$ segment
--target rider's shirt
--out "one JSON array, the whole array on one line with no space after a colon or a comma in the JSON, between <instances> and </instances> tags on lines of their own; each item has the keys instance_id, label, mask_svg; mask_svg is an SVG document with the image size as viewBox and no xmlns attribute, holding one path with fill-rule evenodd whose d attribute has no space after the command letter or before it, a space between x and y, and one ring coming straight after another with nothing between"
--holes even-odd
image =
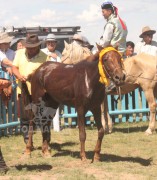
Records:
<instances>
[{"instance_id":1,"label":"rider's shirt","mask_svg":"<svg viewBox=\"0 0 157 180\"><path fill-rule=\"evenodd\" d=\"M123 28L118 17L116 15L112 14L110 14L112 15L108 18L107 23L104 28L104 31L102 37L100 39L99 45L103 46L104 47L109 46L107 45L112 45L114 47L118 46L118 51L122 53L124 53L126 49L126 42L127 32L127 28L125 31Z\"/></svg>"}]
</instances>

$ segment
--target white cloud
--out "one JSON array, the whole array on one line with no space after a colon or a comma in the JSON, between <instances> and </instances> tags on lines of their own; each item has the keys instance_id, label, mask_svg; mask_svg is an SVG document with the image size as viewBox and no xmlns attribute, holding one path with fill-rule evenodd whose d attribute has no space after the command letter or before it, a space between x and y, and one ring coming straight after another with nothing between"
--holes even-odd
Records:
<instances>
[{"instance_id":1,"label":"white cloud","mask_svg":"<svg viewBox=\"0 0 157 180\"><path fill-rule=\"evenodd\" d=\"M100 8L96 5L92 4L90 5L88 10L85 10L81 13L83 14L81 14L76 17L80 20L86 21L89 22L93 22L97 20L101 17L101 15Z\"/></svg>"},{"instance_id":2,"label":"white cloud","mask_svg":"<svg viewBox=\"0 0 157 180\"><path fill-rule=\"evenodd\" d=\"M17 16L13 16L13 20L18 21L19 19L19 17Z\"/></svg>"},{"instance_id":3,"label":"white cloud","mask_svg":"<svg viewBox=\"0 0 157 180\"><path fill-rule=\"evenodd\" d=\"M56 12L49 9L44 9L40 11L42 12L38 15L33 16L32 19L32 20L39 21L46 21L48 19L54 19L56 16Z\"/></svg>"},{"instance_id":4,"label":"white cloud","mask_svg":"<svg viewBox=\"0 0 157 180\"><path fill-rule=\"evenodd\" d=\"M3 17L4 19L7 13L7 11L5 10L1 10L0 13L0 19L3 20Z\"/></svg>"},{"instance_id":5,"label":"white cloud","mask_svg":"<svg viewBox=\"0 0 157 180\"><path fill-rule=\"evenodd\" d=\"M70 3L76 4L77 3L73 0L48 0L53 3L58 3L56 4L61 3L67 3L65 4ZM84 4L84 0L79 0L79 3L83 2Z\"/></svg>"},{"instance_id":6,"label":"white cloud","mask_svg":"<svg viewBox=\"0 0 157 180\"><path fill-rule=\"evenodd\" d=\"M101 5L104 0L81 0L78 2L71 0L36 0L30 0L24 1L18 0L14 0L14 3L10 0L4 1L1 5L0 18L1 26L12 25L17 27L30 26L81 26L81 30L88 39L93 42L97 41L102 34L104 25L106 24L101 12ZM143 27L147 25L156 30L156 20L157 4L157 0L134 0L130 1L118 0L111 0L114 5L118 7L120 16L126 23L128 27L128 40L131 40L135 42L139 40L139 35ZM154 37L154 40L157 40L157 32Z\"/></svg>"}]
</instances>

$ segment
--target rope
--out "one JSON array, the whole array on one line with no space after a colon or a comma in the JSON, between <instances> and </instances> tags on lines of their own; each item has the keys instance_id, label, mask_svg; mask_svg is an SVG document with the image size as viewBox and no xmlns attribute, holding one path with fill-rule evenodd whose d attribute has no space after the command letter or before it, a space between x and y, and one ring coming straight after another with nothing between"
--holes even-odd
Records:
<instances>
[{"instance_id":1,"label":"rope","mask_svg":"<svg viewBox=\"0 0 157 180\"><path fill-rule=\"evenodd\" d=\"M152 79L145 77L136 76L127 74L126 76L137 77L135 78L147 79L148 80L157 82L157 80Z\"/></svg>"}]
</instances>

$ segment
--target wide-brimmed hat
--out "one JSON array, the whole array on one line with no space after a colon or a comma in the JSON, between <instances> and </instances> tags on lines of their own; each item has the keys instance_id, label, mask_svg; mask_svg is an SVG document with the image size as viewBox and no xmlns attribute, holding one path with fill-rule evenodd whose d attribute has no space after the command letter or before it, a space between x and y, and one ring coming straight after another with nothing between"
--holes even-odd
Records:
<instances>
[{"instance_id":1,"label":"wide-brimmed hat","mask_svg":"<svg viewBox=\"0 0 157 180\"><path fill-rule=\"evenodd\" d=\"M15 36L11 36L7 33L5 32L1 32L3 33L0 33L0 44L5 43L10 43L14 37Z\"/></svg>"},{"instance_id":2,"label":"wide-brimmed hat","mask_svg":"<svg viewBox=\"0 0 157 180\"><path fill-rule=\"evenodd\" d=\"M25 41L23 42L25 43L23 43L26 48L31 48L39 46L41 43L41 42L36 34L32 34L32 35L27 36Z\"/></svg>"},{"instance_id":3,"label":"wide-brimmed hat","mask_svg":"<svg viewBox=\"0 0 157 180\"><path fill-rule=\"evenodd\" d=\"M72 38L72 40L74 40L82 42L84 47L89 47L87 48L91 49L95 46L93 45L91 45L86 37L79 34L74 34Z\"/></svg>"},{"instance_id":4,"label":"wide-brimmed hat","mask_svg":"<svg viewBox=\"0 0 157 180\"><path fill-rule=\"evenodd\" d=\"M85 41L84 37L79 34L74 34L72 38L72 40L75 40L83 42Z\"/></svg>"},{"instance_id":5,"label":"wide-brimmed hat","mask_svg":"<svg viewBox=\"0 0 157 180\"><path fill-rule=\"evenodd\" d=\"M156 31L151 29L149 26L146 26L142 28L142 34L138 37L143 38L143 35L148 34L155 34L156 32Z\"/></svg>"},{"instance_id":6,"label":"wide-brimmed hat","mask_svg":"<svg viewBox=\"0 0 157 180\"><path fill-rule=\"evenodd\" d=\"M52 41L57 42L56 36L53 34L48 34L45 40L46 41Z\"/></svg>"}]
</instances>

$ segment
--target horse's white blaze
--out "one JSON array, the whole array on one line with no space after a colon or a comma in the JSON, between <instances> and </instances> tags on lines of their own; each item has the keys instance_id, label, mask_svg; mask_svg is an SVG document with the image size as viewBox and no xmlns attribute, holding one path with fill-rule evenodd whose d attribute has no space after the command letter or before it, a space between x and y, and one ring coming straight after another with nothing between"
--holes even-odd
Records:
<instances>
[{"instance_id":1,"label":"horse's white blaze","mask_svg":"<svg viewBox=\"0 0 157 180\"><path fill-rule=\"evenodd\" d=\"M90 82L90 78L89 80L86 70L85 72L85 83L87 91L87 97L88 97L92 94L92 90L90 90L90 85L89 87Z\"/></svg>"},{"instance_id":2,"label":"horse's white blaze","mask_svg":"<svg viewBox=\"0 0 157 180\"><path fill-rule=\"evenodd\" d=\"M65 68L73 68L73 65L66 65Z\"/></svg>"}]
</instances>

